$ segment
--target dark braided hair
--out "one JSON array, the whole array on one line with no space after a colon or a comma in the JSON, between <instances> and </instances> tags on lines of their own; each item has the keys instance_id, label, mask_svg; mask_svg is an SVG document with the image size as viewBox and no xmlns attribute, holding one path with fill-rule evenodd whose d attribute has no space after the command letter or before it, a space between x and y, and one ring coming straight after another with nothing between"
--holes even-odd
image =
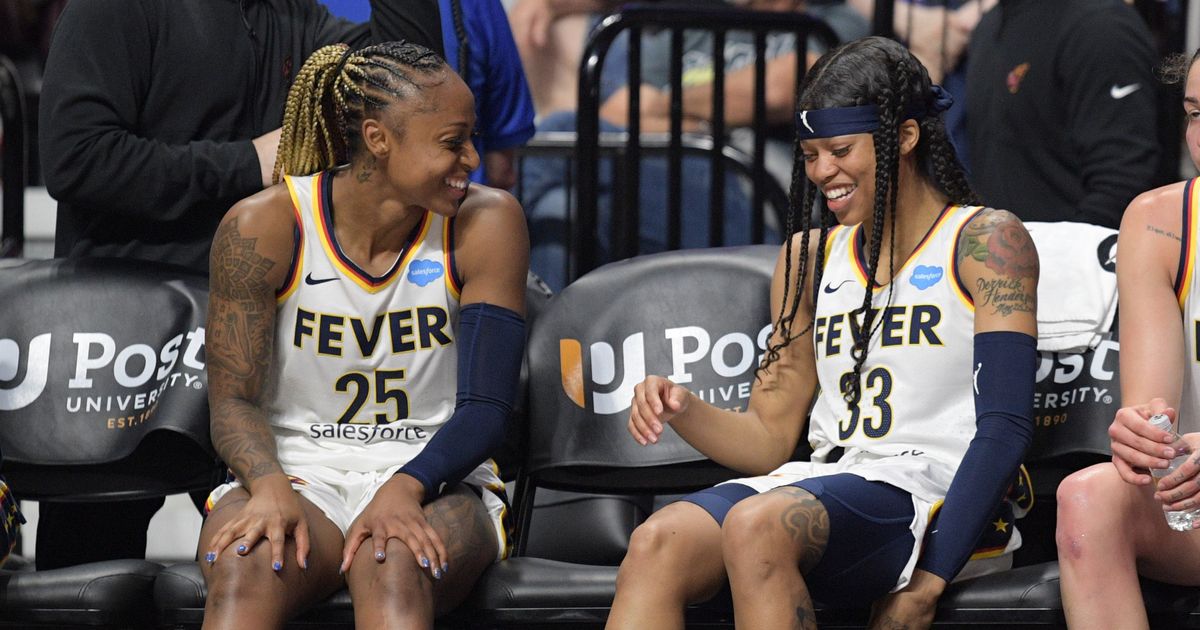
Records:
<instances>
[{"instance_id":1,"label":"dark braided hair","mask_svg":"<svg viewBox=\"0 0 1200 630\"><path fill-rule=\"evenodd\" d=\"M452 21L458 46L458 72L464 83L470 85L469 75L470 69L470 51L469 38L465 26L461 0L450 0L452 16Z\"/></svg>"},{"instance_id":2,"label":"dark braided hair","mask_svg":"<svg viewBox=\"0 0 1200 630\"><path fill-rule=\"evenodd\" d=\"M440 83L447 66L441 57L425 47L407 42L384 42L353 52L344 43L319 48L305 61L290 90L286 102L281 140L273 177L274 182L280 181L282 175L306 175L347 163L362 149L363 141L359 129L366 118L379 114L392 102L410 98L425 87Z\"/></svg>"},{"instance_id":3,"label":"dark braided hair","mask_svg":"<svg viewBox=\"0 0 1200 630\"><path fill-rule=\"evenodd\" d=\"M861 395L861 372L873 333L878 328L872 302L885 227L896 225L900 152L899 127L915 111L932 111L935 97L927 71L904 46L888 38L868 37L845 44L824 55L810 70L798 90L797 109L808 110L875 104L878 108L880 125L873 134L876 164L874 211L872 215L867 274L870 284L865 290L862 305L850 314L855 366L840 385L848 407L856 406ZM792 269L792 238L786 240L784 298L774 328L779 332L769 347L758 374L780 358L780 352L795 339L806 333L813 326L813 317L798 333L793 331L807 276L812 215L818 189L803 176L803 153L797 139L794 149L790 207L785 229L792 235L798 213L801 238L798 269ZM946 133L941 115L928 115L919 121L920 133L915 152L917 171L954 204L978 204ZM822 207L819 211L818 241L813 265L814 289L820 285L824 267L828 231L833 224L829 212ZM892 255L888 259L889 278L894 270L894 229L889 229ZM891 304L893 284L889 282L887 304ZM819 294L814 290L812 296L814 308Z\"/></svg>"}]
</instances>

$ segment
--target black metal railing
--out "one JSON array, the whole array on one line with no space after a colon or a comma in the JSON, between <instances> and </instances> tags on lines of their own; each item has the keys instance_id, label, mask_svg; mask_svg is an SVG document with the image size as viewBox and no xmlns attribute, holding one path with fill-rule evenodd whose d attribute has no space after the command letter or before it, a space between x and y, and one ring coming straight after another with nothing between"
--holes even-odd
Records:
<instances>
[{"instance_id":1,"label":"black metal railing","mask_svg":"<svg viewBox=\"0 0 1200 630\"><path fill-rule=\"evenodd\" d=\"M748 31L754 35L754 109L752 121L753 147L749 153L752 188L752 240L762 243L764 232L764 213L769 177L764 164L767 126L766 95L767 36L772 33L793 33L796 39L796 86L803 80L807 44L813 36L829 48L839 43L835 34L822 20L799 13L753 12L727 8L656 3L652 5L631 4L605 19L590 36L581 63L577 126L578 181L576 187L576 216L571 226L569 278L575 278L600 264L596 244L600 167L600 75L607 54L618 34L629 33L628 77L629 113L622 168L623 200L614 199L611 228L612 259L620 259L637 254L639 168L646 137L641 132L639 87L642 77L641 33L650 29L670 32L670 111L665 153L668 167L666 240L669 250L680 247L683 215L680 190L684 180L683 159L685 142L706 143L710 148L710 246L723 245L725 177L729 161L724 157L728 144L724 105L725 69L723 61L725 38L730 31ZM707 140L685 140L691 136L683 132L682 75L683 32L696 31L712 33L714 45L712 116Z\"/></svg>"},{"instance_id":2,"label":"black metal railing","mask_svg":"<svg viewBox=\"0 0 1200 630\"><path fill-rule=\"evenodd\" d=\"M28 146L24 96L20 76L15 67L7 57L0 55L0 123L3 135L0 141L0 184L2 191L0 201L3 205L0 227L0 258L22 256L24 244L24 195L27 179L27 166Z\"/></svg>"}]
</instances>

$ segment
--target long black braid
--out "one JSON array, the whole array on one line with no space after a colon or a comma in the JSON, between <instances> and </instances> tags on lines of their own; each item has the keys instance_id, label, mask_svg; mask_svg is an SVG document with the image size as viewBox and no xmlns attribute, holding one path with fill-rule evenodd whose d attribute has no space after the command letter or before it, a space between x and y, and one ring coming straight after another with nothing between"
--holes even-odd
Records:
<instances>
[{"instance_id":1,"label":"long black braid","mask_svg":"<svg viewBox=\"0 0 1200 630\"><path fill-rule=\"evenodd\" d=\"M887 38L870 37L845 44L822 57L807 74L799 92L797 109L806 110L875 104L879 111L880 126L873 134L876 161L875 192L867 270L869 285L864 292L862 305L851 313L853 370L839 384L848 407L856 406L861 396L861 373L873 334L882 322L872 304L885 226L890 233L889 279L894 273L894 245L898 192L895 186L899 176L899 126L917 110L931 111L935 97L927 72L905 47ZM792 235L796 222L794 215L799 212L799 229L803 231L798 269L793 269L791 238L786 245L784 300L774 327L778 331L759 369L760 373L780 357L781 350L812 327L813 317L799 333L793 330L805 284L808 263L809 235L818 190L801 174L803 153L797 140L793 158L792 201L786 223L787 232ZM953 150L940 115L929 115L919 122L921 131L915 153L918 171L955 204L977 204L977 199ZM826 245L831 219L821 206L812 298L815 310L826 254ZM886 304L891 304L894 283L890 283Z\"/></svg>"},{"instance_id":2,"label":"long black braid","mask_svg":"<svg viewBox=\"0 0 1200 630\"><path fill-rule=\"evenodd\" d=\"M465 26L461 0L450 0L452 16L452 21L458 46L458 72L464 83L470 85L469 75L470 69L470 42Z\"/></svg>"}]
</instances>

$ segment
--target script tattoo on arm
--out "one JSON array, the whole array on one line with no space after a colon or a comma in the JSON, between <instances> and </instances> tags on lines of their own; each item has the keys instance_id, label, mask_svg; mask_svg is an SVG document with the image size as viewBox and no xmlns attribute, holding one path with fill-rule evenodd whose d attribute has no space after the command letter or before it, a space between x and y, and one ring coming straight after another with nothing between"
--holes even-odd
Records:
<instances>
[{"instance_id":1,"label":"script tattoo on arm","mask_svg":"<svg viewBox=\"0 0 1200 630\"><path fill-rule=\"evenodd\" d=\"M275 315L274 293L267 284L266 277L274 262L254 252L255 239L241 236L235 218L221 225L214 237L207 332L207 366L212 407L211 434L217 452L238 478L246 483L268 474L282 471L277 459L274 439L268 427L264 413L258 404L267 376L272 347L272 334Z\"/></svg>"},{"instance_id":2,"label":"script tattoo on arm","mask_svg":"<svg viewBox=\"0 0 1200 630\"><path fill-rule=\"evenodd\" d=\"M1182 243L1182 237L1172 231L1167 230L1151 225L1146 225L1146 230L1153 233L1173 240Z\"/></svg>"},{"instance_id":3,"label":"script tattoo on arm","mask_svg":"<svg viewBox=\"0 0 1200 630\"><path fill-rule=\"evenodd\" d=\"M991 306L997 314L1006 317L1018 312L1033 313L1036 307L1036 295L1027 289L1027 280L1036 281L1039 271L1037 252L1032 240L1018 219L1007 211L992 210L977 218L965 227L959 239L957 261L960 265L969 258L978 261L995 273L995 277L977 278L974 296L978 306Z\"/></svg>"}]
</instances>

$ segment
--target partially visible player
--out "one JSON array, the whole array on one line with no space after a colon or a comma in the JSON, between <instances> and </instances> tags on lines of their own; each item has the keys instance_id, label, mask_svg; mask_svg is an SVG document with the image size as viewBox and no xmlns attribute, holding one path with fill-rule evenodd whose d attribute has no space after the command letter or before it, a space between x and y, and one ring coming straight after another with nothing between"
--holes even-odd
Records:
<instances>
[{"instance_id":1,"label":"partially visible player","mask_svg":"<svg viewBox=\"0 0 1200 630\"><path fill-rule=\"evenodd\" d=\"M776 328L744 413L718 409L668 379L652 375L636 387L628 430L643 446L655 443L668 423L694 447L721 464L757 476L725 483L663 508L636 530L620 572L609 628L682 628L684 605L712 597L728 579L739 628L813 628L813 599L829 605L874 606L872 627L926 627L945 586L964 568L985 528L1005 535L989 553L1000 555L1016 546L1010 517L994 518L1032 436L1032 400L1035 366L1037 254L1024 226L1009 212L978 207L946 135L941 114L951 103L909 51L892 40L873 37L851 42L824 55L807 75L798 100L796 161L792 195L802 226L781 251L771 286ZM804 430L809 404L812 462L787 462ZM819 191L828 208L810 231L808 218ZM811 185L803 186L801 166Z\"/></svg>"},{"instance_id":2,"label":"partially visible player","mask_svg":"<svg viewBox=\"0 0 1200 630\"><path fill-rule=\"evenodd\" d=\"M1138 575L1174 584L1200 586L1200 532L1175 532L1168 527L1163 511L1200 508L1200 373L1197 323L1200 319L1200 284L1196 272L1197 247L1200 243L1200 180L1190 179L1145 192L1134 199L1124 213L1119 234L1120 251L1117 266L1120 324L1120 373L1122 404L1109 428L1113 462L1092 466L1067 477L1058 488L1057 540L1063 601L1068 625L1073 628L1147 629L1148 623ZM1181 55L1168 61L1164 73L1170 82L1184 81L1183 109L1187 118L1186 143L1193 163L1200 166L1200 76L1200 50L1190 57ZM1150 426L1146 419L1159 412L1171 417L1192 455L1186 464L1153 485L1149 469L1162 469L1179 454L1167 433Z\"/></svg>"},{"instance_id":3,"label":"partially visible player","mask_svg":"<svg viewBox=\"0 0 1200 630\"><path fill-rule=\"evenodd\" d=\"M208 590L204 627L281 627L291 615L347 584L352 595L357 628L432 627L435 615L458 604L484 569L506 553L503 487L488 454L499 444L515 394L524 341L523 301L529 249L522 211L510 194L467 182L479 159L470 140L476 117L470 90L439 56L416 44L392 42L353 51L343 45L321 48L306 61L289 96L276 175L286 173L286 185L276 185L235 205L222 222L213 243L207 340L213 443L237 479L215 490L198 546Z\"/></svg>"}]
</instances>

